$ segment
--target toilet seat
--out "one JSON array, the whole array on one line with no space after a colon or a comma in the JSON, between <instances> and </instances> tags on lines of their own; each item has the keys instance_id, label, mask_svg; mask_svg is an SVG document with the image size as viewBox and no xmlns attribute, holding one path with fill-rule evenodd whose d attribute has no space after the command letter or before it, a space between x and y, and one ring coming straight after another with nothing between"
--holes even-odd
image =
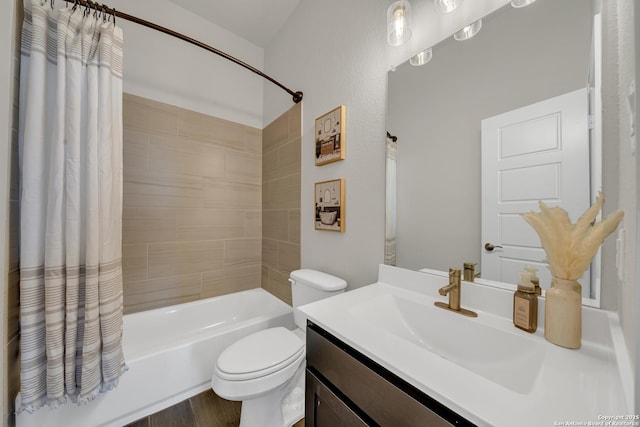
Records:
<instances>
[{"instance_id":1,"label":"toilet seat","mask_svg":"<svg viewBox=\"0 0 640 427\"><path fill-rule=\"evenodd\" d=\"M230 346L221 353L215 366L212 382L212 387L216 394L224 399L245 401L271 393L291 380L300 370L304 371L306 354L304 341L294 332L282 327L278 327L260 331L243 338Z\"/></svg>"},{"instance_id":2,"label":"toilet seat","mask_svg":"<svg viewBox=\"0 0 640 427\"><path fill-rule=\"evenodd\" d=\"M294 332L282 327L277 327L256 332L237 341L222 352L218 359L216 366L216 374L222 379L230 381L243 381L257 379L281 370L304 357L305 347L304 343Z\"/></svg>"}]
</instances>

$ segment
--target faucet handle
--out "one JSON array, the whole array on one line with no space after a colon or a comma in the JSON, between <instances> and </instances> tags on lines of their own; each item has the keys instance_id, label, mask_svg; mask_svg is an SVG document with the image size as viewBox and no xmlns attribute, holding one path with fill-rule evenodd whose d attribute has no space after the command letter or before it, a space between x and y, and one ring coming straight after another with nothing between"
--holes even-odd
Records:
<instances>
[{"instance_id":1,"label":"faucet handle","mask_svg":"<svg viewBox=\"0 0 640 427\"><path fill-rule=\"evenodd\" d=\"M477 275L475 272L475 267L478 263L465 262L463 265L464 271L464 275L463 279L466 281L473 282L475 278L475 277L479 277L479 272Z\"/></svg>"}]
</instances>

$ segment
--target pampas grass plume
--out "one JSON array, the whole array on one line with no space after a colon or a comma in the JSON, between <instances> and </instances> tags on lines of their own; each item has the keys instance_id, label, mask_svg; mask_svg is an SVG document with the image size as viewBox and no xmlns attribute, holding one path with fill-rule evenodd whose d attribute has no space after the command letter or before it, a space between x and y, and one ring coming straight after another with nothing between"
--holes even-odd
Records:
<instances>
[{"instance_id":1,"label":"pampas grass plume","mask_svg":"<svg viewBox=\"0 0 640 427\"><path fill-rule=\"evenodd\" d=\"M604 194L600 192L595 203L580 217L576 223L572 224L566 211L559 207L549 207L539 200L540 213L530 212L522 215L525 221L531 225L537 233L547 257L550 271L554 277L567 280L576 280L580 278L588 267L593 257L604 240L617 228L623 217L623 211L619 210L611 214L599 223L594 222L604 203Z\"/></svg>"}]
</instances>

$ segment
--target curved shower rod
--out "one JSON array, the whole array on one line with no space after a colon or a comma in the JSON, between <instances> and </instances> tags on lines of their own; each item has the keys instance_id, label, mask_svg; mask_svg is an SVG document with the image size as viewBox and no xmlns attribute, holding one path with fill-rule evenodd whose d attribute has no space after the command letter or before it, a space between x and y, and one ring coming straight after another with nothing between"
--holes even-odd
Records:
<instances>
[{"instance_id":1,"label":"curved shower rod","mask_svg":"<svg viewBox=\"0 0 640 427\"><path fill-rule=\"evenodd\" d=\"M263 72L252 66L222 51L183 34L151 22L116 10L105 5L93 2L89 0L63 0L69 3L73 3L78 6L87 7L99 12L114 16L114 22L116 17L127 20L147 27L177 38L202 48L210 52L218 55L239 65L268 80L281 88L291 95L294 103L299 103L303 98L303 91L293 91Z\"/></svg>"}]
</instances>

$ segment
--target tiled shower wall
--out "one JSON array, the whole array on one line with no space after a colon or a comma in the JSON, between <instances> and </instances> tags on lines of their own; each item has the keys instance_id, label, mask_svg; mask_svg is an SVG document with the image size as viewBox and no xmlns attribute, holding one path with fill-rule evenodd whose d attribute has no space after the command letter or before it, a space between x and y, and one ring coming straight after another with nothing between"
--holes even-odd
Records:
<instances>
[{"instance_id":1,"label":"tiled shower wall","mask_svg":"<svg viewBox=\"0 0 640 427\"><path fill-rule=\"evenodd\" d=\"M262 264L262 287L286 302L291 304L291 287L287 280L290 272L300 267L300 230L301 220L300 216L301 168L301 105L297 104L274 121L263 130L263 161L262 165L263 203L262 219L263 229Z\"/></svg>"},{"instance_id":2,"label":"tiled shower wall","mask_svg":"<svg viewBox=\"0 0 640 427\"><path fill-rule=\"evenodd\" d=\"M261 130L126 94L123 101L124 124L123 266L125 314L229 293L260 286L261 275L262 219L262 139Z\"/></svg>"},{"instance_id":3,"label":"tiled shower wall","mask_svg":"<svg viewBox=\"0 0 640 427\"><path fill-rule=\"evenodd\" d=\"M124 131L123 260L125 313L130 313L239 291L261 286L288 303L292 302L288 279L289 272L300 267L300 173L301 107L297 104L263 131L131 95L125 93L123 101ZM10 201L9 308L7 352L9 356L5 374L8 379L8 415L13 412L13 400L19 388L18 367L19 205L17 158L17 117L18 93L15 93ZM19 67L19 50L17 50L15 67Z\"/></svg>"}]
</instances>

